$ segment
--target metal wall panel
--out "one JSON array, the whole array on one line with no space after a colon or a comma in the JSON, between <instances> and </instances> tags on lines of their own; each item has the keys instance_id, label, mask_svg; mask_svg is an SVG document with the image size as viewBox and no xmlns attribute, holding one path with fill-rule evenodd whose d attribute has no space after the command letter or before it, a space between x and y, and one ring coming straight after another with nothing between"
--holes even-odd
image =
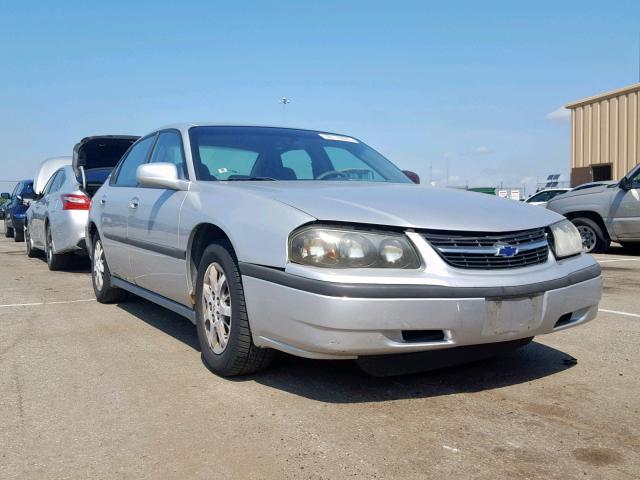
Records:
<instances>
[{"instance_id":1,"label":"metal wall panel","mask_svg":"<svg viewBox=\"0 0 640 480\"><path fill-rule=\"evenodd\" d=\"M640 162L640 84L635 84L627 87L566 105L572 110L571 145L571 160L572 168L583 168L601 164L612 164L613 179L619 179L632 168Z\"/></svg>"}]
</instances>

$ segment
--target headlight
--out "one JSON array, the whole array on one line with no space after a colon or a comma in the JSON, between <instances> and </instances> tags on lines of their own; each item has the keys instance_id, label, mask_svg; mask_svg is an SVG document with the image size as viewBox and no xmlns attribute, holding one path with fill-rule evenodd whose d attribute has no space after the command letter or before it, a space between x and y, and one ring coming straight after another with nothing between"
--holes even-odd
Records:
<instances>
[{"instance_id":1,"label":"headlight","mask_svg":"<svg viewBox=\"0 0 640 480\"><path fill-rule=\"evenodd\" d=\"M309 227L294 233L289 239L289 260L294 263L329 268L382 268L415 269L419 268L421 263L417 253L409 241L404 235L395 233L381 234L334 228Z\"/></svg>"},{"instance_id":2,"label":"headlight","mask_svg":"<svg viewBox=\"0 0 640 480\"><path fill-rule=\"evenodd\" d=\"M553 243L552 245L554 253L557 259L563 258L579 254L583 251L582 239L580 233L570 220L563 220L554 224L549 227L553 235Z\"/></svg>"}]
</instances>

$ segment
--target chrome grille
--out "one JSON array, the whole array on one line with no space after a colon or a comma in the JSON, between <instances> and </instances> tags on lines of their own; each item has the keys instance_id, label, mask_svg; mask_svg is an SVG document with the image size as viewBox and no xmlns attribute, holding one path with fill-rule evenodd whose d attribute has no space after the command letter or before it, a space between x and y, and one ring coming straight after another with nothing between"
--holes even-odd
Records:
<instances>
[{"instance_id":1,"label":"chrome grille","mask_svg":"<svg viewBox=\"0 0 640 480\"><path fill-rule=\"evenodd\" d=\"M470 269L494 269L519 268L544 263L548 260L549 245L546 232L544 228L530 230L502 233L462 232L424 231L420 233L436 250L447 263L455 267ZM501 245L516 247L518 252L512 256L498 256L498 249Z\"/></svg>"}]
</instances>

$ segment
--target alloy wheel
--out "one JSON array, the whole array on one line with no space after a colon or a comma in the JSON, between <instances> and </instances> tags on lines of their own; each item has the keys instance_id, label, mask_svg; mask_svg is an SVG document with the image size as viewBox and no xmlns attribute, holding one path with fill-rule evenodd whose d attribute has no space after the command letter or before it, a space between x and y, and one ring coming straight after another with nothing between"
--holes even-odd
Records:
<instances>
[{"instance_id":1,"label":"alloy wheel","mask_svg":"<svg viewBox=\"0 0 640 480\"><path fill-rule=\"evenodd\" d=\"M581 237L582 241L583 249L587 253L592 251L596 247L597 239L596 232L588 226L584 225L580 225L577 227Z\"/></svg>"},{"instance_id":2,"label":"alloy wheel","mask_svg":"<svg viewBox=\"0 0 640 480\"><path fill-rule=\"evenodd\" d=\"M99 239L95 244L93 259L93 271L95 283L97 290L101 291L103 287L104 283L104 274L105 268L104 263L104 252Z\"/></svg>"},{"instance_id":3,"label":"alloy wheel","mask_svg":"<svg viewBox=\"0 0 640 480\"><path fill-rule=\"evenodd\" d=\"M202 293L202 300L204 319L204 324L208 345L215 354L222 354L226 349L229 339L231 327L231 318L232 312L230 292L227 278L220 264L214 262L209 265L204 275Z\"/></svg>"}]
</instances>

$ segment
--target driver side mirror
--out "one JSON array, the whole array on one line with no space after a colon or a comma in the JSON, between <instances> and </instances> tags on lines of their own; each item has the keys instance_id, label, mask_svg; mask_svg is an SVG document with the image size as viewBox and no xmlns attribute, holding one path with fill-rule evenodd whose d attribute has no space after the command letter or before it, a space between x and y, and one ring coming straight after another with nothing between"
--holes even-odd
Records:
<instances>
[{"instance_id":1,"label":"driver side mirror","mask_svg":"<svg viewBox=\"0 0 640 480\"><path fill-rule=\"evenodd\" d=\"M0 199L1 198L5 200L9 200L11 196L10 195L10 194L6 192L2 192L0 195Z\"/></svg>"},{"instance_id":2,"label":"driver side mirror","mask_svg":"<svg viewBox=\"0 0 640 480\"><path fill-rule=\"evenodd\" d=\"M189 181L179 179L176 166L175 164L166 162L158 162L156 163L149 163L138 166L136 173L137 180L141 186L177 190L188 190Z\"/></svg>"},{"instance_id":3,"label":"driver side mirror","mask_svg":"<svg viewBox=\"0 0 640 480\"><path fill-rule=\"evenodd\" d=\"M418 174L412 171L407 170L403 170L403 172L412 182L416 184L420 184L420 178Z\"/></svg>"},{"instance_id":4,"label":"driver side mirror","mask_svg":"<svg viewBox=\"0 0 640 480\"><path fill-rule=\"evenodd\" d=\"M632 183L629 178L625 176L620 181L618 185L620 189L624 190L625 191L631 190L632 186Z\"/></svg>"}]
</instances>

